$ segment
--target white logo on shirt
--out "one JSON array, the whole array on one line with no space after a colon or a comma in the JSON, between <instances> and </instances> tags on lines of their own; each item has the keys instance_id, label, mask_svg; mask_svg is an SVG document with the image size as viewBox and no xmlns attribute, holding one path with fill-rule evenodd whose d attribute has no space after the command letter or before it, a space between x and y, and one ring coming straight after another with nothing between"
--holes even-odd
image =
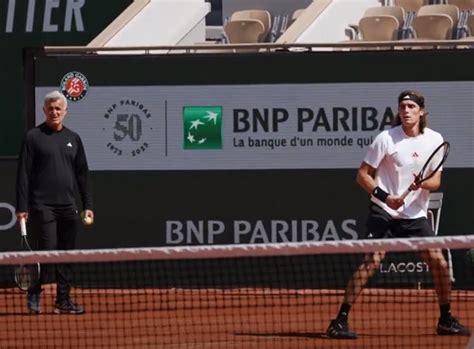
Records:
<instances>
[{"instance_id":1,"label":"white logo on shirt","mask_svg":"<svg viewBox=\"0 0 474 349\"><path fill-rule=\"evenodd\" d=\"M72 149L72 145L70 141L68 144L67 142L67 147L71 147Z\"/></svg>"}]
</instances>

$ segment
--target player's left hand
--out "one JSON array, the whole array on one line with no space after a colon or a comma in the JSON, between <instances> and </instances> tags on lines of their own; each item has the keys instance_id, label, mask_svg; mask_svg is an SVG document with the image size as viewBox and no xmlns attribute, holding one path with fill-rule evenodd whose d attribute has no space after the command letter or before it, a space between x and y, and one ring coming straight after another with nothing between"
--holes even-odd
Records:
<instances>
[{"instance_id":1,"label":"player's left hand","mask_svg":"<svg viewBox=\"0 0 474 349\"><path fill-rule=\"evenodd\" d=\"M94 221L94 213L92 210L86 209L82 214L82 219L85 224L88 225L92 224Z\"/></svg>"}]
</instances>

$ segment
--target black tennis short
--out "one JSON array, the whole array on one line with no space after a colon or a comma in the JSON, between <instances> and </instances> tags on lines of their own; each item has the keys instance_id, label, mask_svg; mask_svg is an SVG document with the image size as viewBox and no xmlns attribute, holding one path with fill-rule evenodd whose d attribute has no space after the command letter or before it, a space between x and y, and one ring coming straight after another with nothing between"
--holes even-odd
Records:
<instances>
[{"instance_id":1,"label":"black tennis short","mask_svg":"<svg viewBox=\"0 0 474 349\"><path fill-rule=\"evenodd\" d=\"M395 238L418 237L434 236L434 232L427 218L425 217L413 219L396 219L379 206L375 204L371 203L369 216L367 222L367 238L377 239L382 238Z\"/></svg>"}]
</instances>

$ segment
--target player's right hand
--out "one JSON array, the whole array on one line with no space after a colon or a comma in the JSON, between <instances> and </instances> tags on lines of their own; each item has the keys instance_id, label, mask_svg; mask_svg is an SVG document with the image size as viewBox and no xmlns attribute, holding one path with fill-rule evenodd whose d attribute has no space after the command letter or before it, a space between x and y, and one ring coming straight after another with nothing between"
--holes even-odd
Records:
<instances>
[{"instance_id":1,"label":"player's right hand","mask_svg":"<svg viewBox=\"0 0 474 349\"><path fill-rule=\"evenodd\" d=\"M402 206L404 205L404 200L399 198L398 196L389 195L386 200L385 202L387 205L389 207L395 210L396 210Z\"/></svg>"},{"instance_id":2,"label":"player's right hand","mask_svg":"<svg viewBox=\"0 0 474 349\"><path fill-rule=\"evenodd\" d=\"M19 222L23 219L26 221L24 222L28 221L28 216L29 216L28 212L18 212L16 213L17 221L18 222Z\"/></svg>"}]
</instances>

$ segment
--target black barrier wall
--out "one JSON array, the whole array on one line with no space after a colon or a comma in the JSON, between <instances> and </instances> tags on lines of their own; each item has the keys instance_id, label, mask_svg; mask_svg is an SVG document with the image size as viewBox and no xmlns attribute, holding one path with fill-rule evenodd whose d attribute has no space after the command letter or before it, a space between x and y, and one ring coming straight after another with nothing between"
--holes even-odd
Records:
<instances>
[{"instance_id":1,"label":"black barrier wall","mask_svg":"<svg viewBox=\"0 0 474 349\"><path fill-rule=\"evenodd\" d=\"M256 243L310 240L314 241L352 239L364 237L368 198L354 181L355 170L308 170L304 171L220 171L96 172L92 174L96 219L93 226L84 228L78 239L78 248L102 248L191 245L234 243ZM439 234L444 235L465 234L472 224L473 196L472 187L469 196L465 191L456 189L469 187L472 170L453 170L445 170L443 189L445 193L445 208L442 214ZM3 250L14 250L18 247L19 235L17 226L0 232L0 244ZM457 287L461 287L470 280L463 277L467 272L463 254L455 252L453 256ZM15 163L0 162L3 183L14 181ZM398 269L388 264L382 268L397 275L406 273L407 263L419 263L408 257ZM13 185L0 191L0 201L14 205ZM204 198L199 204L187 203L177 191ZM0 225L8 224L11 219L9 210L3 209L0 213ZM201 188L212 185L221 189L210 192ZM416 266L417 273L425 274L426 266ZM344 200L327 200L328 197L340 197L344 195ZM197 182L204 183L204 187L196 186ZM429 282L424 275L423 284Z\"/></svg>"},{"instance_id":2,"label":"black barrier wall","mask_svg":"<svg viewBox=\"0 0 474 349\"><path fill-rule=\"evenodd\" d=\"M93 172L92 179L95 202L96 220L93 226L85 228L78 240L78 248L97 248L249 243L343 240L363 238L365 233L365 221L368 211L368 196L355 184L355 170L308 170L304 171L260 171L250 172L222 171L176 172L172 171L154 172ZM462 235L470 233L474 203L474 192L462 189L469 188L472 170L452 170L446 170L442 186L445 196L439 231L439 235ZM1 222L0 245L3 251L14 250L19 241L11 210L15 205L14 187L16 164L12 161L1 161L2 183L11 183L1 187L0 202L4 205L0 211ZM188 203L176 192L176 188L190 195L205 198L198 204ZM210 193L195 185L198 181L206 186L217 185L220 189ZM344 194L345 200L326 200Z\"/></svg>"}]
</instances>

